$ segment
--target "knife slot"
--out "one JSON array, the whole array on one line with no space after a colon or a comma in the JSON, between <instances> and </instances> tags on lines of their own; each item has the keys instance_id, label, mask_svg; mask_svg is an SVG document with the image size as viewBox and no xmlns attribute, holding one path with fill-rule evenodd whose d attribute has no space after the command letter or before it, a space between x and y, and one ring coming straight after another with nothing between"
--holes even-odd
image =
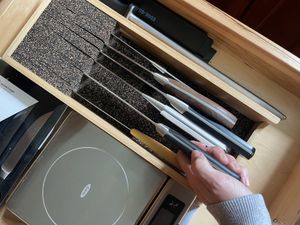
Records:
<instances>
[{"instance_id":1,"label":"knife slot","mask_svg":"<svg viewBox=\"0 0 300 225\"><path fill-rule=\"evenodd\" d=\"M77 92L73 92L72 97L104 119L119 129L128 136L131 137L129 129L135 128L140 130L147 135L158 141L163 144L172 149L175 147L170 143L157 134L153 125L134 110L130 108L125 104L118 98L121 91L117 93L118 97L114 96L89 77L84 75L80 87ZM139 102L133 101L140 98L139 94L131 92L130 96L127 95L125 100L131 97L131 101L130 103L132 106L151 119L158 122L162 122L173 128L179 130L167 121L155 110L150 108L153 107L147 103L143 105ZM120 83L115 87L120 88ZM109 77L113 80L117 80L113 77ZM116 88L108 88L112 91ZM107 83L103 82L102 85L107 85ZM120 79L118 82L122 82Z\"/></svg>"}]
</instances>

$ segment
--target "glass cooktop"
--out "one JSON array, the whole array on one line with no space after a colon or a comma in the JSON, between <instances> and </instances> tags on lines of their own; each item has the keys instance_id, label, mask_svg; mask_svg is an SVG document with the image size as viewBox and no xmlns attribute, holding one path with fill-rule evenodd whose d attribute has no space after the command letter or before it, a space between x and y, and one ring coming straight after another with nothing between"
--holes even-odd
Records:
<instances>
[{"instance_id":1,"label":"glass cooktop","mask_svg":"<svg viewBox=\"0 0 300 225\"><path fill-rule=\"evenodd\" d=\"M86 225L135 224L145 208L158 191L166 179L165 175L106 133L73 111L53 139L43 152L29 172L22 183L8 202L9 209L26 222L32 225L48 224L67 225L85 224Z\"/></svg>"}]
</instances>

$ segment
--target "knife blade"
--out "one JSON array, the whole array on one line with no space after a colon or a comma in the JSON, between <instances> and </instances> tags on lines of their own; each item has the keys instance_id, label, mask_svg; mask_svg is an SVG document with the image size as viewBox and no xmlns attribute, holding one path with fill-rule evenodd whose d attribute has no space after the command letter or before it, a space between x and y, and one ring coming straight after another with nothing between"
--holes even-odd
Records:
<instances>
[{"instance_id":1,"label":"knife blade","mask_svg":"<svg viewBox=\"0 0 300 225\"><path fill-rule=\"evenodd\" d=\"M166 95L166 97L172 106L180 113L184 115L188 118L193 121L205 130L220 140L225 144L232 150L242 155L248 159L254 156L255 152L255 148L238 136L226 128L221 125L210 120L204 116L199 113L187 104L184 102L170 95Z\"/></svg>"},{"instance_id":2,"label":"knife blade","mask_svg":"<svg viewBox=\"0 0 300 225\"><path fill-rule=\"evenodd\" d=\"M235 116L227 110L215 102L201 94L197 92L191 88L183 82L178 79L174 80L170 78L166 81L162 80L165 77L158 73L153 72L133 60L124 54L115 49L111 47L106 45L109 48L119 55L123 57L141 68L152 76L157 81L164 86L171 92L177 96L182 98L202 111L219 122L230 128L234 126L237 120Z\"/></svg>"},{"instance_id":3,"label":"knife blade","mask_svg":"<svg viewBox=\"0 0 300 225\"><path fill-rule=\"evenodd\" d=\"M176 158L176 153L171 150L159 142L145 134L140 131L136 129L131 129L130 132L132 136L136 138L151 149L156 156L157 156L164 161L171 165L177 169L181 170L181 169Z\"/></svg>"},{"instance_id":4,"label":"knife blade","mask_svg":"<svg viewBox=\"0 0 300 225\"><path fill-rule=\"evenodd\" d=\"M164 74L166 74L179 82L181 82L182 84L186 84L174 75L169 72L169 71L159 64L149 58L136 49L134 48L123 40L113 33L110 35L113 37L136 53L141 57L147 61L161 73ZM137 65L138 65L146 71L150 73L154 73L156 71L151 71L144 66L143 66L135 61L131 59L127 56L130 60ZM125 56L126 55L120 52L120 51L115 48L111 46L109 47L113 48L116 51Z\"/></svg>"},{"instance_id":5,"label":"knife blade","mask_svg":"<svg viewBox=\"0 0 300 225\"><path fill-rule=\"evenodd\" d=\"M154 79L172 93L186 102L192 105L198 109L202 111L209 116L227 127L231 128L236 124L237 118L232 114L225 109L206 97L200 94L192 89L181 84L175 80L171 79L172 78L167 78L157 73L154 73Z\"/></svg>"},{"instance_id":6,"label":"knife blade","mask_svg":"<svg viewBox=\"0 0 300 225\"><path fill-rule=\"evenodd\" d=\"M179 166L177 161L175 152L174 152L159 142L135 128L130 128L120 121L105 111L98 107L98 106L91 102L83 96L77 93L78 92L73 92L73 94L77 95L77 96L85 101L94 107L108 117L127 130L131 135L142 143L150 148L150 149L156 156L170 165L175 168L181 170L180 166Z\"/></svg>"},{"instance_id":7,"label":"knife blade","mask_svg":"<svg viewBox=\"0 0 300 225\"><path fill-rule=\"evenodd\" d=\"M142 94L142 96L156 108L160 112L165 111L190 128L200 135L202 138L203 136L204 141L200 140L199 141L206 145L211 147L214 146L218 146L224 150L227 151L227 146L211 135L198 126L193 122L189 120L181 114L172 108L166 105L161 103L155 99L145 94Z\"/></svg>"}]
</instances>

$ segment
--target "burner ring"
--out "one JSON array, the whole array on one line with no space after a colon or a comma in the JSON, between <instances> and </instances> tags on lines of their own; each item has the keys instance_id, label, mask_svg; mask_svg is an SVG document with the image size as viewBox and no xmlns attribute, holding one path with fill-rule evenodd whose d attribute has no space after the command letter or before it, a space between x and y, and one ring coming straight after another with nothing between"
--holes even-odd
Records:
<instances>
[{"instance_id":1,"label":"burner ring","mask_svg":"<svg viewBox=\"0 0 300 225\"><path fill-rule=\"evenodd\" d=\"M103 222L114 225L120 220L125 211L127 203L129 191L129 184L127 175L121 163L113 156L104 150L92 147L81 147L67 151L54 160L46 172L42 185L42 202L47 215L54 225L63 223L59 220L64 220L63 224L75 224L74 221L81 223L80 220L87 225L90 223L95 225L95 221L83 220L82 215L87 213L90 219L90 213L96 217L99 215L98 222ZM94 171L93 165L98 163L106 169ZM94 183L90 182L90 172L96 180ZM70 163L74 157L77 159L74 163ZM108 195L115 199L108 201ZM79 180L83 180L83 182L76 186ZM78 164L78 156L82 163ZM78 210L71 210L78 206ZM80 217L75 219L71 215ZM115 186L110 191L112 184ZM46 204L50 201L50 207ZM60 209L66 210L63 213ZM67 164L65 160L70 160ZM98 193L98 191L102 192L103 186L103 193ZM109 214L114 211L113 215ZM99 169L99 165L95 168ZM76 177L79 173L80 177Z\"/></svg>"}]
</instances>

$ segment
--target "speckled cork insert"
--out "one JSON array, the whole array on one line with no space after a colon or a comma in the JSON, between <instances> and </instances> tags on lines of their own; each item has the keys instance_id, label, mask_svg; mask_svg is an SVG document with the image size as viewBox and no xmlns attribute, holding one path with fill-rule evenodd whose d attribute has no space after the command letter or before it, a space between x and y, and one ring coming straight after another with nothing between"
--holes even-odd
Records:
<instances>
[{"instance_id":1,"label":"speckled cork insert","mask_svg":"<svg viewBox=\"0 0 300 225\"><path fill-rule=\"evenodd\" d=\"M23 65L67 95L71 95L72 91L78 89L83 73L89 73L94 63L93 58L97 58L104 44L101 40L108 41L111 33L115 28L117 22L96 8L85 0L53 0L45 10L13 54L12 57Z\"/></svg>"},{"instance_id":2,"label":"speckled cork insert","mask_svg":"<svg viewBox=\"0 0 300 225\"><path fill-rule=\"evenodd\" d=\"M150 95L160 100L165 102L166 100L152 89L135 78L128 72L114 62L112 53L106 50L105 43L109 43L111 38L111 33L116 29L116 21L111 18L84 0L53 0L45 10L12 55L13 58L55 87L65 94L72 97L104 118L126 133L130 132L114 120L107 116L103 112L109 113L113 117L130 128L136 128L164 143L169 146L157 133L151 123L131 109L101 86L102 85L112 91L134 107L155 121L164 123L174 128L176 128L163 118L156 109L149 104L141 95L139 91ZM106 57L102 53L110 55Z\"/></svg>"},{"instance_id":3,"label":"speckled cork insert","mask_svg":"<svg viewBox=\"0 0 300 225\"><path fill-rule=\"evenodd\" d=\"M107 88L141 112L156 122L161 122L178 131L178 129L163 118L156 109L152 106L141 96L141 92L149 95L166 104L166 98L133 75L133 73L160 89L162 88L147 71L136 64L138 63L150 71L159 72L151 63L130 47L130 45L149 58L162 65L179 78L201 93L211 98L226 108L238 117L238 122L233 131L244 139L251 132L254 123L246 117L212 96L204 90L194 85L181 74L164 64L123 36L116 28L116 21L84 0L53 0L42 14L12 55L13 58L65 94L70 96L108 121L118 128L129 135L129 129L134 128L138 129L169 147L175 149L176 147L162 139L155 130L152 124L109 92ZM132 59L135 63L125 58L122 54Z\"/></svg>"}]
</instances>

